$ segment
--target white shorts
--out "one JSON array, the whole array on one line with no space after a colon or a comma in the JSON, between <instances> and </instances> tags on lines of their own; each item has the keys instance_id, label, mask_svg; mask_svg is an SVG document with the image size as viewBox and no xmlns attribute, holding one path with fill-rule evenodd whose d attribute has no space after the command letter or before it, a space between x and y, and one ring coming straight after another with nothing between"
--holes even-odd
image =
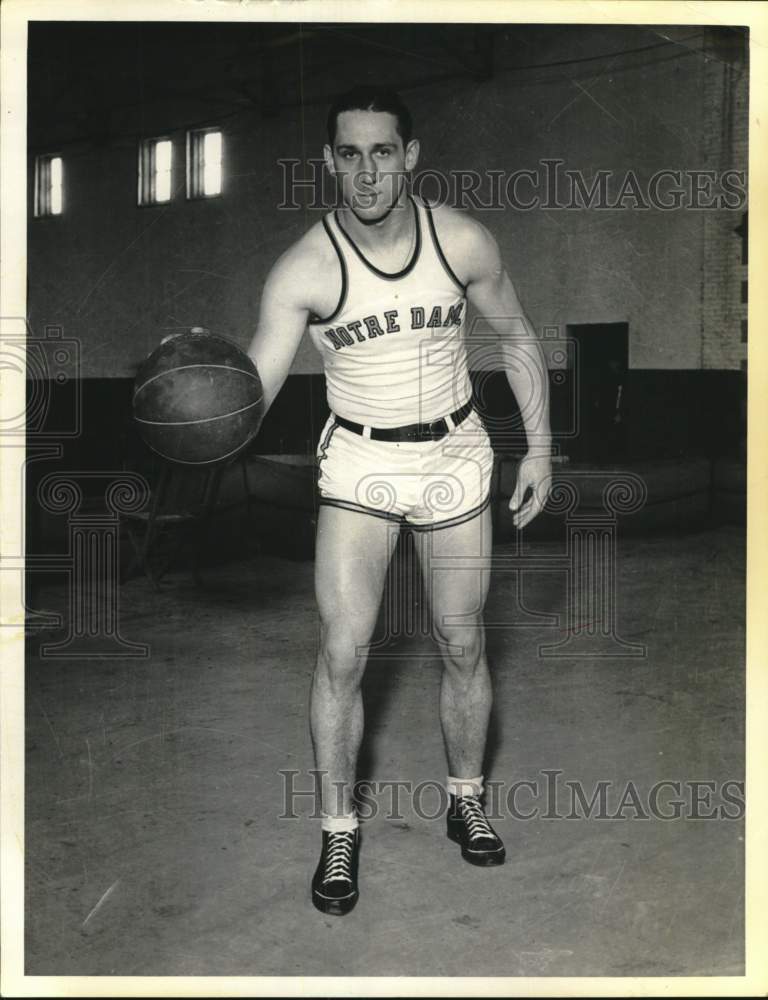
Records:
<instances>
[{"instance_id":1,"label":"white shorts","mask_svg":"<svg viewBox=\"0 0 768 1000\"><path fill-rule=\"evenodd\" d=\"M340 426L331 413L322 432L317 450L320 504L340 507L403 523L418 529L443 528L461 523L476 516L488 506L493 465L493 451L486 431L479 417L473 410L460 425L438 441L410 442L388 442L372 440Z\"/></svg>"}]
</instances>

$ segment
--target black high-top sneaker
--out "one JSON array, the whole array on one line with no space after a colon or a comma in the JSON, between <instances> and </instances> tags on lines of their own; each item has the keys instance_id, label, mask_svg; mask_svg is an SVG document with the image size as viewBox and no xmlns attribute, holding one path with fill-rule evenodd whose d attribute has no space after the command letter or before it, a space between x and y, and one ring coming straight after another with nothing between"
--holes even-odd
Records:
<instances>
[{"instance_id":1,"label":"black high-top sneaker","mask_svg":"<svg viewBox=\"0 0 768 1000\"><path fill-rule=\"evenodd\" d=\"M451 795L449 812L447 818L447 837L460 845L462 857L471 864L478 866L492 866L504 864L505 850L503 843L491 826L485 814L480 797L474 796L457 796Z\"/></svg>"},{"instance_id":2,"label":"black high-top sneaker","mask_svg":"<svg viewBox=\"0 0 768 1000\"><path fill-rule=\"evenodd\" d=\"M312 901L316 908L325 913L333 915L344 915L353 909L359 897L357 878L360 834L359 828L352 831L334 833L323 831L322 853L312 881Z\"/></svg>"}]
</instances>

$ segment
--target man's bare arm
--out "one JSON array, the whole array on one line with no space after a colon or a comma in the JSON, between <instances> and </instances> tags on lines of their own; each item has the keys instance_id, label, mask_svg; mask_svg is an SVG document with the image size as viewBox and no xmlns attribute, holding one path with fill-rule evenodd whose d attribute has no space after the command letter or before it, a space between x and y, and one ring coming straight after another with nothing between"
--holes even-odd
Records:
<instances>
[{"instance_id":1,"label":"man's bare arm","mask_svg":"<svg viewBox=\"0 0 768 1000\"><path fill-rule=\"evenodd\" d=\"M264 390L265 412L269 409L285 381L307 325L310 311L305 299L304 286L298 279L301 264L295 251L289 251L276 262L266 281L261 300L257 328L248 351L259 372Z\"/></svg>"},{"instance_id":2,"label":"man's bare arm","mask_svg":"<svg viewBox=\"0 0 768 1000\"><path fill-rule=\"evenodd\" d=\"M549 413L549 389L547 365L534 328L526 316L515 289L504 267L496 240L479 223L473 222L470 235L471 249L467 288L468 298L483 318L499 336L504 369L519 406L528 441L528 451L520 466L517 485L509 507L517 512L514 519L520 529L541 511L551 485L551 433ZM523 496L529 486L533 495L522 505Z\"/></svg>"}]
</instances>

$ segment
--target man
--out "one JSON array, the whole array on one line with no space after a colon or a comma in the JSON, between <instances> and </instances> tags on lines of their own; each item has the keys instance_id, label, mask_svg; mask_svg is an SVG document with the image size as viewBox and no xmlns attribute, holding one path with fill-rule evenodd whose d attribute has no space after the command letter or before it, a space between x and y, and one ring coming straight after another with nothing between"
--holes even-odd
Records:
<instances>
[{"instance_id":1,"label":"man","mask_svg":"<svg viewBox=\"0 0 768 1000\"><path fill-rule=\"evenodd\" d=\"M357 901L358 826L352 792L364 721L360 686L389 562L402 522L414 528L434 626L444 665L440 696L440 716L450 774L448 832L468 862L483 866L503 863L505 847L483 813L483 759L492 697L481 616L488 588L491 536L489 493L493 456L486 432L473 409L463 331L467 299L497 333L510 384L520 403L529 443L511 503L518 529L528 523L544 505L551 475L546 366L491 235L477 221L446 207L431 208L409 196L407 181L418 160L419 142L412 137L410 115L395 93L362 86L340 97L329 112L325 164L338 183L341 204L278 259L267 280L250 354L259 369L268 408L284 381L306 328L323 357L331 414L318 445L320 507L316 551L316 591L321 623L320 644L311 692L310 719L316 766L321 776L323 846L312 884L312 900L320 911L339 915L349 912Z\"/></svg>"}]
</instances>

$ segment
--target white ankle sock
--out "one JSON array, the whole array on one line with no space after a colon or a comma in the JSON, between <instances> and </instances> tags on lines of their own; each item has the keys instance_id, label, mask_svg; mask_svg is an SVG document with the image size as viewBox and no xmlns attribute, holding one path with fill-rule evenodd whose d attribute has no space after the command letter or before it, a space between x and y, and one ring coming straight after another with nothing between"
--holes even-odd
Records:
<instances>
[{"instance_id":1,"label":"white ankle sock","mask_svg":"<svg viewBox=\"0 0 768 1000\"><path fill-rule=\"evenodd\" d=\"M482 775L472 778L459 778L448 776L446 784L446 789L449 795L462 796L470 795L481 796L483 792L484 782L484 776Z\"/></svg>"},{"instance_id":2,"label":"white ankle sock","mask_svg":"<svg viewBox=\"0 0 768 1000\"><path fill-rule=\"evenodd\" d=\"M322 820L322 829L324 832L337 833L354 831L359 825L357 816L354 812L347 815L341 816L329 816L323 813Z\"/></svg>"}]
</instances>

